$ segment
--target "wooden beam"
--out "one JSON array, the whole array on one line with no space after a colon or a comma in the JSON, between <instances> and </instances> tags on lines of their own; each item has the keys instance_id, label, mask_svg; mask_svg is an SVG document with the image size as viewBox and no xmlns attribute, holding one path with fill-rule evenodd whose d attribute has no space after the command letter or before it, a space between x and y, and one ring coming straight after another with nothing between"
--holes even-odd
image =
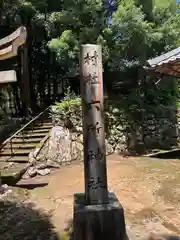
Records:
<instances>
[{"instance_id":1,"label":"wooden beam","mask_svg":"<svg viewBox=\"0 0 180 240\"><path fill-rule=\"evenodd\" d=\"M3 60L11 58L17 55L18 48L25 43L27 35L26 28L24 27L20 27L14 32L8 36L2 39L0 39L0 60Z\"/></svg>"},{"instance_id":2,"label":"wooden beam","mask_svg":"<svg viewBox=\"0 0 180 240\"><path fill-rule=\"evenodd\" d=\"M0 84L14 82L18 81L17 80L17 78L15 70L9 70L5 71L0 71Z\"/></svg>"},{"instance_id":3,"label":"wooden beam","mask_svg":"<svg viewBox=\"0 0 180 240\"><path fill-rule=\"evenodd\" d=\"M0 60L3 60L11 58L17 55L18 45L17 47L16 43L13 43L13 44L1 50L0 51Z\"/></svg>"},{"instance_id":4,"label":"wooden beam","mask_svg":"<svg viewBox=\"0 0 180 240\"><path fill-rule=\"evenodd\" d=\"M16 44L18 47L24 44L26 40L27 34L26 28L22 26L19 28L11 34L1 39L0 40L0 48L1 48L5 45L12 44L13 42L16 43Z\"/></svg>"}]
</instances>

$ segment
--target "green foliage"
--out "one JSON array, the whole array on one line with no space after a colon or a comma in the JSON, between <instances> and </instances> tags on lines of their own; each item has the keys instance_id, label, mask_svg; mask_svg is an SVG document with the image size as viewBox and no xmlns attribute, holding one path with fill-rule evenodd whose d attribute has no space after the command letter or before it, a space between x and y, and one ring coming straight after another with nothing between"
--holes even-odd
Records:
<instances>
[{"instance_id":1,"label":"green foliage","mask_svg":"<svg viewBox=\"0 0 180 240\"><path fill-rule=\"evenodd\" d=\"M176 8L176 0L154 0L154 6L160 8L166 8L170 7L172 11L173 9L173 12Z\"/></svg>"},{"instance_id":2,"label":"green foliage","mask_svg":"<svg viewBox=\"0 0 180 240\"><path fill-rule=\"evenodd\" d=\"M89 41L89 37L92 39L96 40L98 31L101 31L102 27L102 16L103 14L102 1L94 0L90 0L86 1L86 4L83 0L79 0L78 2L71 0L67 0L63 2L61 11L53 13L53 12L49 14L47 21L50 23L51 28L49 28L49 33L50 35L55 33L56 37L64 31L68 29L71 29L78 37L80 41Z\"/></svg>"},{"instance_id":3,"label":"green foliage","mask_svg":"<svg viewBox=\"0 0 180 240\"><path fill-rule=\"evenodd\" d=\"M78 1L78 4L71 0L65 2L61 12L51 13L48 18L49 26L51 26L49 32L50 35L57 35L56 31L62 32L59 38L51 40L48 45L51 50L55 53L56 59L61 67L68 73L68 76L74 76L78 74L79 62L79 46L84 43L94 43L101 44L103 48L103 61L111 71L121 71L136 65L143 65L147 59L170 49L174 47L178 44L180 31L177 26L180 19L179 14L174 14L174 10L171 8L171 4L166 4L162 9L161 4L157 3L152 4L151 0L145 3L143 1L123 0L119 1L117 10L112 17L112 24L108 27L105 20L105 12L101 1L92 0L87 1L85 5L83 1ZM149 17L146 19L147 14Z\"/></svg>"},{"instance_id":4,"label":"green foliage","mask_svg":"<svg viewBox=\"0 0 180 240\"><path fill-rule=\"evenodd\" d=\"M153 17L152 13L153 7L153 5L154 1L152 0L145 0L147 1L141 0L137 0L135 1L140 7L141 5L142 9L146 16L146 19L151 21Z\"/></svg>"},{"instance_id":5,"label":"green foliage","mask_svg":"<svg viewBox=\"0 0 180 240\"><path fill-rule=\"evenodd\" d=\"M144 15L140 8L136 7L132 0L123 0L120 4L117 11L113 16L112 21L111 31L113 46L111 51L110 60L110 65L112 69L122 69L127 66L135 64L144 63L146 56L147 49L151 46L152 38L154 37L152 29L152 24L144 20Z\"/></svg>"},{"instance_id":6,"label":"green foliage","mask_svg":"<svg viewBox=\"0 0 180 240\"><path fill-rule=\"evenodd\" d=\"M103 38L101 34L104 24L104 14L103 10L102 1L94 0L87 0L85 4L83 0L76 2L72 0L65 0L63 6L62 12L52 13L49 15L48 20L49 26L48 31L50 35L56 35L57 39L52 39L48 45L51 50L55 52L56 58L59 64L64 70L68 76L75 76L78 74L79 56L79 48L81 44L86 43L103 43ZM60 36L57 36L60 32Z\"/></svg>"},{"instance_id":7,"label":"green foliage","mask_svg":"<svg viewBox=\"0 0 180 240\"><path fill-rule=\"evenodd\" d=\"M58 103L57 101L56 106L57 104L58 108L62 109L62 111L66 111L70 108L74 106L78 106L79 107L81 103L81 98L77 96L76 95L75 93L71 91L70 87L68 87L66 93L65 91L65 96L62 101L63 102Z\"/></svg>"},{"instance_id":8,"label":"green foliage","mask_svg":"<svg viewBox=\"0 0 180 240\"><path fill-rule=\"evenodd\" d=\"M73 109L77 107L78 109L79 107L81 102L79 98L73 98L75 99L64 100L61 102L60 103L56 102L57 109L58 109L67 115L67 114L71 113L72 107Z\"/></svg>"},{"instance_id":9,"label":"green foliage","mask_svg":"<svg viewBox=\"0 0 180 240\"><path fill-rule=\"evenodd\" d=\"M80 124L77 122L82 121L82 115L81 102L81 98L77 96L72 92L71 93L70 88L68 88L64 98L61 102L56 102L55 109L52 113L51 112L52 116L57 118L61 121L63 126L73 129L74 128Z\"/></svg>"},{"instance_id":10,"label":"green foliage","mask_svg":"<svg viewBox=\"0 0 180 240\"><path fill-rule=\"evenodd\" d=\"M69 0L58 1L52 0L31 0L27 1L19 0L5 0L0 2L0 19L3 30L1 38L24 23L27 26L29 35L28 39L31 82L31 93L36 94L41 94L40 99L44 96L47 91L46 86L50 86L52 82L58 84L63 77L70 78L79 75L79 53L80 45L86 43L94 43L101 44L103 48L103 54L104 72L109 71L131 71L132 67L138 66L142 67L148 58L154 57L179 45L180 37L180 14L175 11L178 9L174 1L162 0L149 0L145 1L139 0L118 0L118 10L112 16L112 24L107 21L107 13L103 5L104 1L94 0L77 0L79 1ZM154 90L147 92L145 86L138 86L137 89L132 89L130 94L126 100L131 107L130 110L139 109L145 101L143 98L153 99L151 102L151 106L162 104L167 104L172 95L171 90L167 91L159 88L159 94ZM132 72L132 81L136 80ZM68 104L64 104L63 109L67 108ZM126 83L127 79L124 77L123 81ZM75 104L75 99L70 104ZM158 94L153 98L153 94ZM151 101L147 100L148 104Z\"/></svg>"},{"instance_id":11,"label":"green foliage","mask_svg":"<svg viewBox=\"0 0 180 240\"><path fill-rule=\"evenodd\" d=\"M56 53L56 58L59 63L60 63L62 68L67 72L72 71L76 68L77 60L77 55L79 48L78 50L77 42L75 34L73 34L72 30L67 30L62 33L60 38L58 39L52 39L49 43L48 45L51 50Z\"/></svg>"},{"instance_id":12,"label":"green foliage","mask_svg":"<svg viewBox=\"0 0 180 240\"><path fill-rule=\"evenodd\" d=\"M70 240L70 236L68 232L64 232L60 234L60 239L63 240Z\"/></svg>"},{"instance_id":13,"label":"green foliage","mask_svg":"<svg viewBox=\"0 0 180 240\"><path fill-rule=\"evenodd\" d=\"M11 3L9 0L4 0L1 13L1 21L3 25L10 24L13 28L30 20L33 28L33 38L40 40L44 44L43 40L47 43L46 35L48 35L48 46L56 55L57 62L66 72L78 70L79 45L85 43L95 43L102 44L103 48L103 56L104 62L107 62L111 70L122 69L117 65L121 65L128 67L140 62L144 62L147 58L173 47L178 44L180 31L178 27L180 19L179 14L175 14L176 5L175 0L169 1L155 0L157 1L147 0L149 1L136 0L118 1L118 8L117 12L113 14L112 21L112 25L108 27L106 16L106 12L103 6L103 1L95 0L89 0L85 2L82 0L77 1L69 0L59 2L42 0L40 1L34 0L28 1L16 0ZM151 21L146 21L146 15L151 15ZM44 29L46 32L44 35Z\"/></svg>"},{"instance_id":14,"label":"green foliage","mask_svg":"<svg viewBox=\"0 0 180 240\"><path fill-rule=\"evenodd\" d=\"M117 12L113 15L111 29L111 36L112 40L110 48L111 48L111 52L109 61L111 69L122 69L133 66L135 64L139 65L143 65L145 61L149 58L157 55L174 47L178 44L178 40L180 31L177 29L176 24L180 21L180 16L177 14L173 15L169 8L160 11L156 8L154 11L154 23L149 21L145 21L145 16L141 9L142 8L137 7L132 0L124 1L122 0L119 5Z\"/></svg>"}]
</instances>

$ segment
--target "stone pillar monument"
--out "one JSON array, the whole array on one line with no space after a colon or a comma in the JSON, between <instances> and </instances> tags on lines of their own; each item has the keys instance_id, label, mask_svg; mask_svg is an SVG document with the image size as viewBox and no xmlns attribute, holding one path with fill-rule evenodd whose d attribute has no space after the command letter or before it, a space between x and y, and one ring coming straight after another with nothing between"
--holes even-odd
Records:
<instances>
[{"instance_id":1,"label":"stone pillar monument","mask_svg":"<svg viewBox=\"0 0 180 240\"><path fill-rule=\"evenodd\" d=\"M73 240L122 240L127 239L125 225L124 214L123 209L114 193L108 193L107 180L106 156L105 141L104 120L103 95L102 63L102 54L101 46L88 44L81 47L80 65L81 79L81 92L83 112L83 131L84 153L84 169L85 189L85 193L75 194L74 201L74 225Z\"/></svg>"}]
</instances>

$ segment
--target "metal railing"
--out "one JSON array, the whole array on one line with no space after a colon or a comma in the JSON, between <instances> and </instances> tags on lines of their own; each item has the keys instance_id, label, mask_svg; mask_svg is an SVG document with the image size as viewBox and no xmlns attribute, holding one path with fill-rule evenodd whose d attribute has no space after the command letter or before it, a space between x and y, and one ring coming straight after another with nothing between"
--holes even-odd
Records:
<instances>
[{"instance_id":1,"label":"metal railing","mask_svg":"<svg viewBox=\"0 0 180 240\"><path fill-rule=\"evenodd\" d=\"M17 135L22 134L21 136L22 138L22 143L19 143L18 148L18 149L22 147L22 145L26 143L25 138L26 133L26 129L30 127L31 125L31 127L28 131L28 135L32 135L31 134L34 130L34 125L36 121L36 120L40 120L40 123L43 124L43 120L45 120L41 117L44 117L45 114L47 114L50 108L50 106L43 111L27 123L17 131L10 137L3 142L0 147L0 152L9 148L4 148L8 146L8 143L10 146L11 156L9 156L8 155L7 160L12 158L14 154L15 151L13 151L13 139L17 137Z\"/></svg>"}]
</instances>

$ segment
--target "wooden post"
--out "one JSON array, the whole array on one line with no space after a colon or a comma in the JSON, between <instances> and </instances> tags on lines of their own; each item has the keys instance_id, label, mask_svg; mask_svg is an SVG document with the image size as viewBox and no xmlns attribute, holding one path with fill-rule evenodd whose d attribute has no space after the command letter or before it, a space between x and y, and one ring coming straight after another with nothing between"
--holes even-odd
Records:
<instances>
[{"instance_id":1,"label":"wooden post","mask_svg":"<svg viewBox=\"0 0 180 240\"><path fill-rule=\"evenodd\" d=\"M103 204L108 203L107 174L106 173L106 153L105 144L104 125L103 92L102 69L102 59L101 46L97 45L83 45L81 48L81 91L83 111L83 125L84 147L84 160L85 182L85 188L86 204Z\"/></svg>"},{"instance_id":2,"label":"wooden post","mask_svg":"<svg viewBox=\"0 0 180 240\"><path fill-rule=\"evenodd\" d=\"M16 31L0 40L0 60L3 60L11 58L17 55L18 51L18 48L23 45L21 55L21 83L22 81L21 88L21 95L22 101L23 115L28 116L28 110L30 107L30 101L29 82L28 59L27 48L27 44L26 40L27 36L27 32L25 27L21 26L21 27L16 30ZM12 76L12 71L9 71L8 75L6 74L7 76ZM4 81L3 78L2 81Z\"/></svg>"},{"instance_id":3,"label":"wooden post","mask_svg":"<svg viewBox=\"0 0 180 240\"><path fill-rule=\"evenodd\" d=\"M28 116L30 107L30 94L29 77L28 60L28 54L27 43L26 43L22 46L21 51L21 86L22 102L22 106L23 114L26 118Z\"/></svg>"},{"instance_id":4,"label":"wooden post","mask_svg":"<svg viewBox=\"0 0 180 240\"><path fill-rule=\"evenodd\" d=\"M17 53L18 47L22 45L26 40L26 28L22 27L21 27L16 30L16 31L9 35L4 38L0 39L0 60L3 60L8 59L17 55ZM6 71L0 72L0 84L4 85L5 83L12 82L17 82L16 73L14 70L9 70L11 71ZM1 185L1 174L0 176L0 187ZM1 19L1 15L0 17Z\"/></svg>"},{"instance_id":5,"label":"wooden post","mask_svg":"<svg viewBox=\"0 0 180 240\"><path fill-rule=\"evenodd\" d=\"M81 77L81 92L83 112L83 130L84 152L84 167L85 189L85 194L80 193L74 194L74 208L73 231L72 240L78 240L126 240L127 238L125 224L124 213L123 209L114 193L108 193L106 166L106 158L104 124L103 101L103 91L102 68L102 59L101 46L88 44L81 47L80 67Z\"/></svg>"}]
</instances>

